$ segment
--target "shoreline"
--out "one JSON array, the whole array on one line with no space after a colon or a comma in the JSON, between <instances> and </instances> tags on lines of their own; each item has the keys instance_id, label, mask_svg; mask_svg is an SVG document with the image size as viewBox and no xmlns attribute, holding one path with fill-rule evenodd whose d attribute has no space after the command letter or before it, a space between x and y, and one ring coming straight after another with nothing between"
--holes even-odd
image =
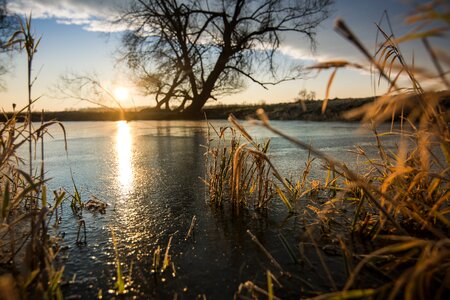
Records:
<instances>
[{"instance_id":1,"label":"shoreline","mask_svg":"<svg viewBox=\"0 0 450 300\"><path fill-rule=\"evenodd\" d=\"M92 109L73 111L44 112L43 119L45 121L55 120L60 121L115 121L124 120L128 121L139 120L204 120L206 115L207 119L214 120L227 119L231 112L237 119L256 118L256 109L263 108L268 116L272 120L292 120L315 121L345 121L349 122L360 121L360 118L350 119L344 118L343 113L370 103L374 101L377 97L368 97L366 98L334 99L329 100L326 111L322 114L321 110L322 108L323 100L312 100L304 101L305 110L304 111L300 102L254 105L243 105L239 104L233 105L213 106L205 107L200 114L194 115L189 115L166 111L156 111L152 108L141 109L140 111L133 111L129 110L122 112L115 110L106 110ZM42 119L42 112L32 112L32 120L39 123ZM12 117L12 112L2 114L2 121ZM443 100L444 107L450 108L450 99ZM24 118L25 113L19 114L19 120Z\"/></svg>"}]
</instances>

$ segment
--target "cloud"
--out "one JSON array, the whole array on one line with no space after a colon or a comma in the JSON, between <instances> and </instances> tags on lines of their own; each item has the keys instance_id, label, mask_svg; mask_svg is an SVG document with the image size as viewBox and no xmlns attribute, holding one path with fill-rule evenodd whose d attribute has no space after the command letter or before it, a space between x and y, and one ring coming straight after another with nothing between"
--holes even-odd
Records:
<instances>
[{"instance_id":1,"label":"cloud","mask_svg":"<svg viewBox=\"0 0 450 300\"><path fill-rule=\"evenodd\" d=\"M279 49L280 53L293 59L315 63L326 61L330 59L330 58L324 55L314 55L309 51L303 49L299 47L288 45L281 45Z\"/></svg>"},{"instance_id":2,"label":"cloud","mask_svg":"<svg viewBox=\"0 0 450 300\"><path fill-rule=\"evenodd\" d=\"M106 32L113 32L122 31L126 28L112 23L120 14L124 1L116 0L65 0L53 1L55 0L16 0L8 3L8 10L13 13L22 14L27 14L32 13L34 18L43 19L55 19L59 24L76 25L82 26L82 28L89 31Z\"/></svg>"},{"instance_id":3,"label":"cloud","mask_svg":"<svg viewBox=\"0 0 450 300\"><path fill-rule=\"evenodd\" d=\"M84 30L94 32L102 32L106 33L117 32L122 32L128 29L124 24L115 23L115 19L111 18L109 19L58 19L55 21L59 24L68 25L76 25L81 26Z\"/></svg>"},{"instance_id":4,"label":"cloud","mask_svg":"<svg viewBox=\"0 0 450 300\"><path fill-rule=\"evenodd\" d=\"M32 13L34 18L43 19L54 19L59 24L81 26L84 30L94 32L121 32L127 30L127 25L122 23L114 22L120 15L124 8L124 5L128 5L131 1L115 0L15 0L8 3L8 8L10 12L20 14L27 14ZM282 44L278 50L281 54L292 59L302 61L308 64L312 64L332 59L332 57L326 51L315 55L306 47L302 44L292 42ZM332 47L335 53L337 48ZM327 46L327 43L323 43Z\"/></svg>"}]
</instances>

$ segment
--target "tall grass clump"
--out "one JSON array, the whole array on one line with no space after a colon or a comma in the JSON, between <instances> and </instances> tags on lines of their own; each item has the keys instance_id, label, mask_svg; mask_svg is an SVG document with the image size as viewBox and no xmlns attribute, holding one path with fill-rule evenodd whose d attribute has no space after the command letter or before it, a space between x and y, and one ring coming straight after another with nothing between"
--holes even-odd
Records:
<instances>
[{"instance_id":1,"label":"tall grass clump","mask_svg":"<svg viewBox=\"0 0 450 300\"><path fill-rule=\"evenodd\" d=\"M273 198L278 194L288 210L292 211L292 187L288 181L281 176L267 155L270 144L270 139L261 144L253 138L231 114L229 121L235 127L225 127L218 130L209 124L208 142L206 154L207 173L204 182L208 185L210 202L217 206L221 206L225 203L229 203L235 212L239 212L240 208L266 209ZM285 191L277 186L283 186Z\"/></svg>"},{"instance_id":2,"label":"tall grass clump","mask_svg":"<svg viewBox=\"0 0 450 300\"><path fill-rule=\"evenodd\" d=\"M24 123L18 123L18 116L19 112L0 124L0 234L1 238L0 249L0 282L9 288L2 290L1 298L9 299L35 297L44 299L54 297L61 298L62 296L59 286L63 268L56 265L55 260L59 251L58 238L50 234L50 224L57 224L57 221L52 221L57 215L62 202L65 197L65 193L55 191L51 200L47 194L46 181L42 174L31 176L22 169L27 166L18 154L19 149L25 145L30 137L36 143L42 143L43 135L47 128L56 122L44 123L31 133L28 132L30 119L26 118Z\"/></svg>"},{"instance_id":3,"label":"tall grass clump","mask_svg":"<svg viewBox=\"0 0 450 300\"><path fill-rule=\"evenodd\" d=\"M339 181L333 181L334 191L323 205L316 205L314 209L322 226L332 220L338 220L339 215L351 216L351 222L340 222L347 225L348 232L371 242L376 250L365 252L353 252L345 245L349 238L339 238L348 276L344 284L337 286L329 275L333 292L318 295L317 299L377 298L384 299L443 299L450 294L450 205L450 135L448 110L450 95L448 73L450 62L448 51L433 47L430 40L435 37L448 35L450 24L448 4L444 1L434 1L417 7L412 15L406 18L406 23L416 27L410 33L398 38L389 30L384 30L381 23L376 26L381 39L372 55L343 20L336 20L336 30L358 49L368 61L369 67L343 60L323 62L311 68L320 70L333 69L326 91L327 98L338 69L353 67L371 69L377 82L387 81L387 90L373 102L344 114L349 119L358 118L374 127L377 157L371 157L363 147L356 147L356 154L366 160L365 172L354 171L345 164L297 139L288 136L271 125L263 110L257 111L262 125L325 162L329 170L339 176ZM401 50L402 42L420 41L429 55L433 70L417 67L414 62L408 63ZM394 136L398 142L394 150L383 142L384 136ZM381 283L367 281L365 274L374 273L381 274ZM377 132L377 125L391 121L391 129L387 132ZM328 102L326 98L322 105L325 112ZM311 235L312 244L317 245ZM345 204L345 210L338 209Z\"/></svg>"},{"instance_id":4,"label":"tall grass clump","mask_svg":"<svg viewBox=\"0 0 450 300\"><path fill-rule=\"evenodd\" d=\"M33 82L31 75L33 57L37 50L40 39L36 40L32 32L31 16L25 20L19 18L20 30L14 33L7 45L13 47L18 45L20 49L25 49L27 53L28 69L28 85L29 104L21 110L15 112L9 118L5 113L4 120L0 125L0 275L0 299L20 299L25 298L48 299L62 299L60 284L64 268L56 264L56 258L59 252L58 237L51 234L50 224L59 224L56 219L53 223L51 218L57 218L58 212L65 196L64 192L54 192L52 198L48 197L44 167L44 137L49 126L60 124L64 132L64 127L58 122L43 122L35 128L32 126L31 113L31 105L36 101L31 98ZM29 161L25 161L19 154L24 145L28 145ZM40 144L41 163L39 168L33 162L38 152ZM28 173L24 170L28 166Z\"/></svg>"},{"instance_id":5,"label":"tall grass clump","mask_svg":"<svg viewBox=\"0 0 450 300\"><path fill-rule=\"evenodd\" d=\"M450 224L448 216L448 209L450 170L450 146L449 115L447 109L450 94L447 76L443 71L442 63L448 64L448 54L435 51L430 45L427 39L439 34L444 34L450 30L450 22L447 5L439 1L427 5L419 6L415 14L405 20L409 23L423 22L414 30L405 36L398 38L382 29L381 25L377 25L378 30L383 38L373 56L369 56L368 52L358 39L342 20L336 20L336 30L354 44L366 55L379 77L388 82L388 91L373 102L355 110L344 113L349 118L362 117L363 122L370 122L375 125L388 121L392 121L391 132L376 134L376 143L379 155L378 159L368 161L372 172L367 174L362 178L354 178L346 169L339 171L363 190L368 189L384 211L379 218L376 233L381 231L392 225L389 220L402 224L405 232L426 232L437 238L446 238ZM400 48L400 43L420 38L436 68L436 73L407 64ZM398 135L399 141L396 152L391 151L380 141L383 135ZM432 21L438 21L438 27L420 31L425 25L429 26ZM334 62L329 62L316 67L321 68L332 66ZM364 150L360 148L360 155L366 156ZM421 83L427 80L432 82L426 85Z\"/></svg>"}]
</instances>

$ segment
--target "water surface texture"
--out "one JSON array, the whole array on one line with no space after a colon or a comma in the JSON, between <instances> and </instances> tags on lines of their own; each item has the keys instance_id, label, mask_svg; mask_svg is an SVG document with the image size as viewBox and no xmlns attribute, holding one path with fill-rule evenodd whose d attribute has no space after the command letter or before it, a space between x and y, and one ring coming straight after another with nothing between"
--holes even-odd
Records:
<instances>
[{"instance_id":1,"label":"water surface texture","mask_svg":"<svg viewBox=\"0 0 450 300\"><path fill-rule=\"evenodd\" d=\"M295 247L302 229L302 216L289 214L282 205L272 205L271 209L263 214L249 211L234 217L229 210L213 208L209 205L205 187L200 179L205 174L204 157L208 123L199 121L138 121L134 122L65 122L69 152L65 152L62 132L56 127L51 130L53 138L48 138L45 145L45 165L47 178L52 178L50 185L53 190L62 187L73 193L71 172L84 201L94 195L110 204L105 214L83 211L87 232L87 245L75 245L78 225L67 203L63 212L63 221L59 230L65 234L64 243L69 247L63 254L66 265L65 281L73 281L64 287L65 294L71 298L85 297L90 298L96 297L100 290L105 298L111 297L116 273L114 250L110 232L116 233L117 248L125 277L131 284L125 297L154 298L171 298L175 293L180 298L191 299L204 294L209 299L230 299L243 281L251 280L264 285L266 269L274 269L272 264L251 240L246 232L249 228L280 263L299 273L299 268L304 268L305 279L318 289L326 285L323 278L307 269L318 266L313 259L313 266L293 265L280 241L281 234ZM293 136L297 137L332 156L354 165L357 158L348 152L355 144L368 145L374 141L371 133L360 130L359 124L330 122L273 121L274 126ZM308 156L306 152L261 127L243 122L250 133L259 140L271 138L270 156L282 175L300 174ZM152 274L152 254L159 245L164 251L171 236L172 242L170 252L173 265L162 277ZM184 239L194 215L198 219L193 238ZM297 280L292 278L292 296L302 296ZM317 160L313 176L321 176L321 163ZM213 121L214 127L229 126L226 121Z\"/></svg>"}]
</instances>

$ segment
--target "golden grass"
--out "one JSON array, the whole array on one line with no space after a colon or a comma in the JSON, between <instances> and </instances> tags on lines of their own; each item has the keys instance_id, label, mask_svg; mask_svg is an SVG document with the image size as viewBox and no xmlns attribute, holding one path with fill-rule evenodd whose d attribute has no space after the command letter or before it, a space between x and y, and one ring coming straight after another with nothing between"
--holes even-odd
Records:
<instances>
[{"instance_id":1,"label":"golden grass","mask_svg":"<svg viewBox=\"0 0 450 300\"><path fill-rule=\"evenodd\" d=\"M322 232L332 232L329 223L343 215L353 215L348 230L374 241L379 248L369 253L351 253L343 238L339 239L348 276L346 283L337 290L319 295L313 299L381 298L388 299L441 299L450 292L450 209L449 205L450 191L450 146L449 113L441 103L450 97L447 71L443 68L450 65L448 52L431 47L428 38L449 32L450 26L448 4L443 1L433 1L427 5L419 6L413 16L406 21L419 25L403 37L397 38L391 33L387 34L380 25L376 25L383 39L378 45L374 56L370 53L342 19L336 22L336 29L362 53L377 72L379 79L388 81L388 90L374 102L345 114L349 118L362 117L363 122L370 123L375 128L380 123L391 121L391 132L379 134L374 128L378 157L369 157L363 148L357 147L355 153L366 160L367 173L359 173L350 169L343 163L272 127L263 110L257 111L262 125L325 162L329 171L339 175L326 180L325 184L315 183L315 189L324 200L325 204L315 203L313 198L303 199L312 193L305 193L305 186L296 185L306 208L304 213L312 212L318 220L312 224L318 226ZM400 49L400 43L417 39L421 40L433 63L435 72L407 64ZM334 68L326 88L327 96L339 68L353 67L360 68L364 66L344 61L329 61L312 67L320 70ZM370 286L359 279L369 268L392 279L379 286ZM389 150L382 142L383 135L397 135L399 142L396 151ZM331 287L335 285L314 239L310 234L310 239L315 248ZM236 294L241 295L243 287L250 289L255 284L246 282ZM422 86L423 79L434 80L432 85ZM297 260L295 251L290 250L291 255ZM322 192L331 189L332 194ZM410 85L404 83L406 77ZM326 100L322 109L326 110Z\"/></svg>"},{"instance_id":2,"label":"golden grass","mask_svg":"<svg viewBox=\"0 0 450 300\"><path fill-rule=\"evenodd\" d=\"M257 209L265 209L276 193L283 193L280 189L275 186L272 177L272 173L277 174L276 178L288 186L284 179L278 173L268 158L266 154L269 148L269 141L261 144L254 140L232 115L229 119L247 141L247 143L242 143L241 138L237 136L236 130L230 127L222 128L218 131L211 125L208 137L208 142L206 154L207 173L204 181L207 185L209 189L210 202L218 206L222 206L224 201L228 201L236 212L241 208L250 206ZM292 208L289 199L285 196L283 202L290 211ZM211 138L211 130L215 133L215 138Z\"/></svg>"},{"instance_id":3,"label":"golden grass","mask_svg":"<svg viewBox=\"0 0 450 300\"><path fill-rule=\"evenodd\" d=\"M57 266L54 262L59 252L58 238L49 234L49 225L54 217L56 225L58 212L65 197L65 192L55 191L53 199L49 199L47 195L46 181L43 177L43 170L39 175L29 174L23 171L24 164L22 158L18 156L17 151L31 139L42 143L43 135L48 127L56 122L45 123L32 132L28 132L29 118L23 123L17 123L17 113L11 118L0 124L0 189L1 193L0 204L1 211L0 224L0 234L1 238L0 251L0 261L6 273L0 277L1 282L14 282L9 292L9 297L26 297L32 295L43 298L62 297L59 285L64 268Z\"/></svg>"},{"instance_id":4,"label":"golden grass","mask_svg":"<svg viewBox=\"0 0 450 300\"><path fill-rule=\"evenodd\" d=\"M48 127L55 125L60 125L65 134L64 126L56 121L42 123L37 128L33 128L31 117L31 105L36 101L31 98L32 87L34 83L31 79L32 61L41 39L36 40L32 32L31 16L24 21L19 19L20 29L13 34L6 46L11 47L18 45L27 52L28 70L28 91L29 105L16 112L9 118L5 115L5 121L0 124L0 260L1 273L0 280L0 286L9 286L1 291L1 298L8 299L30 298L43 299L63 299L60 284L64 267L58 266L55 261L60 251L59 238L51 234L50 227L53 218L56 227L58 223L58 212L65 197L65 192L55 190L53 199L48 199L44 167L44 137L47 133ZM25 172L21 169L27 166L24 161L18 154L19 149L23 147L28 143L28 164L29 172ZM38 151L39 145L41 153L41 164L37 168L32 162ZM23 123L19 123L18 118L24 111L28 112Z\"/></svg>"}]
</instances>

